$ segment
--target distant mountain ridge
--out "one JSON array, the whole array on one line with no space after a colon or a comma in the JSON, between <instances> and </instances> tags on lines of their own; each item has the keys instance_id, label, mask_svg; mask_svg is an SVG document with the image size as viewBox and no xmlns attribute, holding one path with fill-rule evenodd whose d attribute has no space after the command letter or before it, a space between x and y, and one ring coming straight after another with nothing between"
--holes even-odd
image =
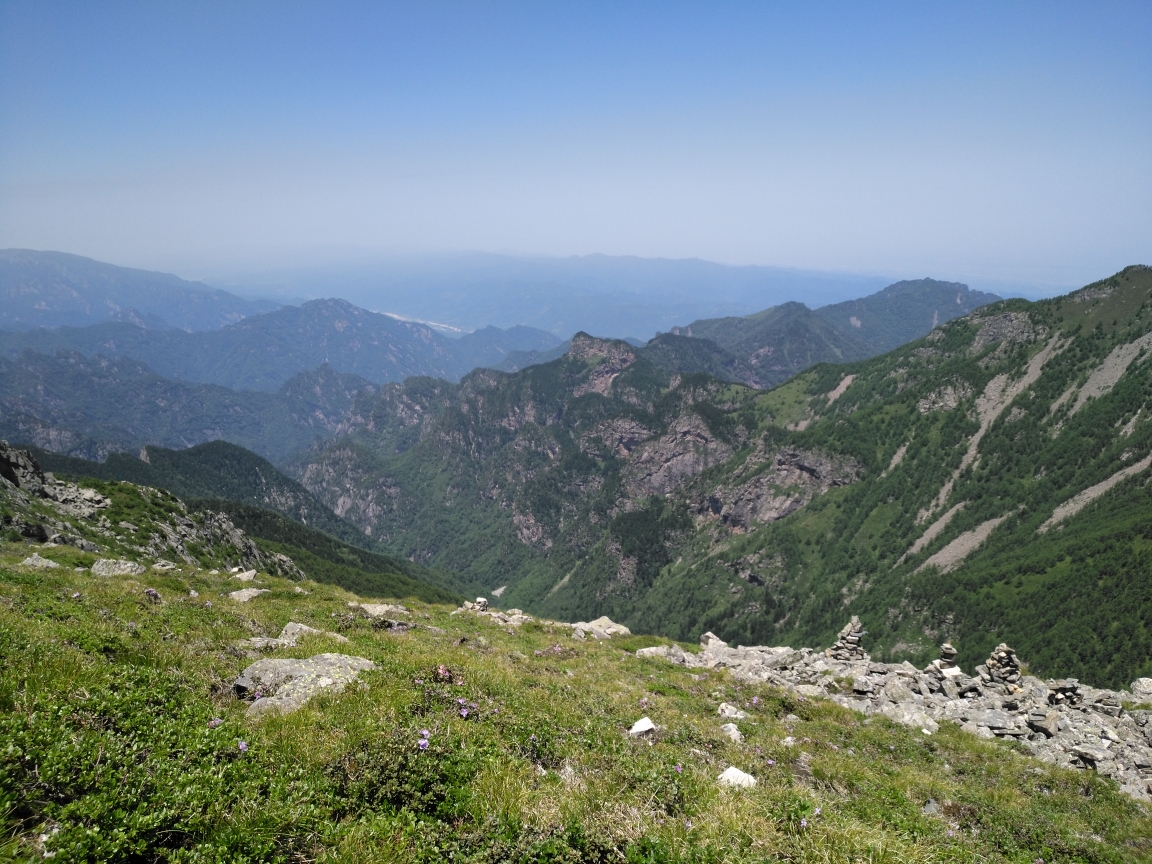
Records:
<instances>
[{"instance_id":1,"label":"distant mountain ridge","mask_svg":"<svg viewBox=\"0 0 1152 864\"><path fill-rule=\"evenodd\" d=\"M0 329L33 330L41 327L82 326L109 321L122 321L149 328L175 328L192 331L211 330L278 307L280 303L264 300L247 300L230 293L168 274L115 266L72 254L19 249L0 249Z\"/></svg>"},{"instance_id":2,"label":"distant mountain ridge","mask_svg":"<svg viewBox=\"0 0 1152 864\"><path fill-rule=\"evenodd\" d=\"M703 371L761 388L773 387L809 367L822 362L849 362L879 355L927 334L936 326L1002 299L996 295L972 290L964 284L927 279L899 281L869 296L812 310L798 302L787 302L748 316L700 320L683 327L673 327L669 335L710 341L721 350L708 351L702 346L691 346L663 334L648 344L654 359L667 368L677 367L684 371Z\"/></svg>"},{"instance_id":3,"label":"distant mountain ridge","mask_svg":"<svg viewBox=\"0 0 1152 864\"><path fill-rule=\"evenodd\" d=\"M457 339L445 337L428 326L361 309L343 300L325 299L251 316L217 330L193 332L147 329L131 323L103 323L87 327L0 333L0 354L12 357L29 348L40 352L78 351L90 356L131 357L162 376L192 382L268 392L277 390L294 375L327 364L339 372L357 375L375 385L423 374L455 381L474 368L499 362L509 351L549 350L560 341L552 335L529 327L484 328Z\"/></svg>"}]
</instances>

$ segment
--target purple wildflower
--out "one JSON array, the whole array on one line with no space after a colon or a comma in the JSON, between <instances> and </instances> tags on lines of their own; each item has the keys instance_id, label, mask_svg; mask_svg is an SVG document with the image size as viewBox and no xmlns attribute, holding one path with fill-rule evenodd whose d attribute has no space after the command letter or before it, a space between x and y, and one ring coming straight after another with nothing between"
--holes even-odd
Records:
<instances>
[{"instance_id":1,"label":"purple wildflower","mask_svg":"<svg viewBox=\"0 0 1152 864\"><path fill-rule=\"evenodd\" d=\"M814 811L814 816L820 816L822 813L822 808L820 807L816 807Z\"/></svg>"},{"instance_id":2,"label":"purple wildflower","mask_svg":"<svg viewBox=\"0 0 1152 864\"><path fill-rule=\"evenodd\" d=\"M805 828L808 826L808 822L806 818L802 818L800 821L800 826L801 828Z\"/></svg>"},{"instance_id":3,"label":"purple wildflower","mask_svg":"<svg viewBox=\"0 0 1152 864\"><path fill-rule=\"evenodd\" d=\"M771 759L768 759L766 763L770 766L776 765L775 760Z\"/></svg>"},{"instance_id":4,"label":"purple wildflower","mask_svg":"<svg viewBox=\"0 0 1152 864\"><path fill-rule=\"evenodd\" d=\"M423 685L424 682L422 678L417 678L413 680L416 685Z\"/></svg>"},{"instance_id":5,"label":"purple wildflower","mask_svg":"<svg viewBox=\"0 0 1152 864\"><path fill-rule=\"evenodd\" d=\"M419 733L421 738L425 739L429 738L430 732L428 729L421 729Z\"/></svg>"},{"instance_id":6,"label":"purple wildflower","mask_svg":"<svg viewBox=\"0 0 1152 864\"><path fill-rule=\"evenodd\" d=\"M469 715L469 708L460 708L460 716L466 719Z\"/></svg>"},{"instance_id":7,"label":"purple wildflower","mask_svg":"<svg viewBox=\"0 0 1152 864\"><path fill-rule=\"evenodd\" d=\"M685 825L686 829L691 830L693 826L692 822L690 820L686 820Z\"/></svg>"},{"instance_id":8,"label":"purple wildflower","mask_svg":"<svg viewBox=\"0 0 1152 864\"><path fill-rule=\"evenodd\" d=\"M535 650L534 653L535 656L541 656L543 652L539 650Z\"/></svg>"},{"instance_id":9,"label":"purple wildflower","mask_svg":"<svg viewBox=\"0 0 1152 864\"><path fill-rule=\"evenodd\" d=\"M80 598L80 592L75 592L71 595L72 599Z\"/></svg>"},{"instance_id":10,"label":"purple wildflower","mask_svg":"<svg viewBox=\"0 0 1152 864\"><path fill-rule=\"evenodd\" d=\"M759 696L754 696L752 700L752 704L755 705L759 705L761 700Z\"/></svg>"},{"instance_id":11,"label":"purple wildflower","mask_svg":"<svg viewBox=\"0 0 1152 864\"><path fill-rule=\"evenodd\" d=\"M213 729L223 724L223 719L219 718L214 718L207 722L207 726L209 729Z\"/></svg>"},{"instance_id":12,"label":"purple wildflower","mask_svg":"<svg viewBox=\"0 0 1152 864\"><path fill-rule=\"evenodd\" d=\"M890 751L894 751L894 745L889 745L889 747Z\"/></svg>"},{"instance_id":13,"label":"purple wildflower","mask_svg":"<svg viewBox=\"0 0 1152 864\"><path fill-rule=\"evenodd\" d=\"M419 750L424 751L428 748L429 744L428 739L423 738L418 741L418 746Z\"/></svg>"},{"instance_id":14,"label":"purple wildflower","mask_svg":"<svg viewBox=\"0 0 1152 864\"><path fill-rule=\"evenodd\" d=\"M682 765L680 764L675 764L674 769L678 774L682 773Z\"/></svg>"},{"instance_id":15,"label":"purple wildflower","mask_svg":"<svg viewBox=\"0 0 1152 864\"><path fill-rule=\"evenodd\" d=\"M529 740L533 741L537 740L537 736L535 734L531 734L529 738Z\"/></svg>"},{"instance_id":16,"label":"purple wildflower","mask_svg":"<svg viewBox=\"0 0 1152 864\"><path fill-rule=\"evenodd\" d=\"M946 832L946 836L950 837L954 836L954 832L951 828Z\"/></svg>"},{"instance_id":17,"label":"purple wildflower","mask_svg":"<svg viewBox=\"0 0 1152 864\"><path fill-rule=\"evenodd\" d=\"M212 608L212 604L211 601L206 601L205 606L208 608Z\"/></svg>"},{"instance_id":18,"label":"purple wildflower","mask_svg":"<svg viewBox=\"0 0 1152 864\"><path fill-rule=\"evenodd\" d=\"M247 752L248 749L248 745L246 741L240 741L238 745L240 752Z\"/></svg>"}]
</instances>

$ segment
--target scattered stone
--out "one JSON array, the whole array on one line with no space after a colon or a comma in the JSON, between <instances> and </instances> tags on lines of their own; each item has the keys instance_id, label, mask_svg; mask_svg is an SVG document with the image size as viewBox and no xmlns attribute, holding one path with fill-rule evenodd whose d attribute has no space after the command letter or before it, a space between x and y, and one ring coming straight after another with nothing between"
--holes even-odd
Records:
<instances>
[{"instance_id":1,"label":"scattered stone","mask_svg":"<svg viewBox=\"0 0 1152 864\"><path fill-rule=\"evenodd\" d=\"M1013 739L1028 747L1037 758L1055 765L1092 770L1116 780L1124 794L1152 803L1152 711L1124 708L1134 699L1152 701L1152 678L1132 682L1131 695L1086 686L1074 679L1043 681L1023 673L1016 653L1002 644L972 678L955 665L955 649L945 642L940 658L921 671L908 663L892 664L874 663L846 637L864 633L857 621L843 630L836 649L822 652L804 648L754 646L733 648L710 632L701 636L701 651L695 654L667 645L638 650L636 657L660 658L690 669L727 670L736 680L779 687L807 697L825 698L866 715L883 715L894 721L931 734L947 721L984 740ZM853 692L843 693L842 681L853 681ZM796 739L790 734L781 744L796 747ZM783 722L794 725L800 718L789 714Z\"/></svg>"},{"instance_id":2,"label":"scattered stone","mask_svg":"<svg viewBox=\"0 0 1152 864\"><path fill-rule=\"evenodd\" d=\"M57 562L41 557L38 553L34 553L20 563L24 566L31 567L35 569L54 569L61 567Z\"/></svg>"},{"instance_id":3,"label":"scattered stone","mask_svg":"<svg viewBox=\"0 0 1152 864\"><path fill-rule=\"evenodd\" d=\"M323 635L340 642L347 643L348 639L340 634L323 631L302 624L290 622L284 626L278 638L256 637L240 641L240 647L258 650L272 650L288 647L295 647L300 638L311 635Z\"/></svg>"},{"instance_id":4,"label":"scattered stone","mask_svg":"<svg viewBox=\"0 0 1152 864\"><path fill-rule=\"evenodd\" d=\"M152 569L163 572L178 569L178 565L170 561L163 559L159 559L152 565Z\"/></svg>"},{"instance_id":5,"label":"scattered stone","mask_svg":"<svg viewBox=\"0 0 1152 864\"><path fill-rule=\"evenodd\" d=\"M720 727L722 732L733 741L737 743L743 742L744 737L735 723L726 723Z\"/></svg>"},{"instance_id":6,"label":"scattered stone","mask_svg":"<svg viewBox=\"0 0 1152 864\"><path fill-rule=\"evenodd\" d=\"M324 690L339 692L350 683L356 680L360 672L375 668L375 663L364 658L327 652L305 660L263 659L249 666L234 682L233 688L238 697L245 699L259 695L248 708L248 714L255 715L271 712L286 714L301 708L311 697Z\"/></svg>"},{"instance_id":7,"label":"scattered stone","mask_svg":"<svg viewBox=\"0 0 1152 864\"><path fill-rule=\"evenodd\" d=\"M236 602L245 603L262 594L270 593L269 589L246 588L228 593L229 598Z\"/></svg>"},{"instance_id":8,"label":"scattered stone","mask_svg":"<svg viewBox=\"0 0 1152 864\"><path fill-rule=\"evenodd\" d=\"M92 566L91 571L94 575L103 577L124 576L135 576L142 575L146 572L146 568L138 563L124 560L110 559L98 559Z\"/></svg>"},{"instance_id":9,"label":"scattered stone","mask_svg":"<svg viewBox=\"0 0 1152 864\"><path fill-rule=\"evenodd\" d=\"M247 570L242 572L234 573L232 577L233 578L243 582L249 582L255 579L257 571L253 569L251 570Z\"/></svg>"},{"instance_id":10,"label":"scattered stone","mask_svg":"<svg viewBox=\"0 0 1152 864\"><path fill-rule=\"evenodd\" d=\"M200 596L198 592L194 589L190 589L189 593L189 597L192 599L198 598Z\"/></svg>"},{"instance_id":11,"label":"scattered stone","mask_svg":"<svg viewBox=\"0 0 1152 864\"><path fill-rule=\"evenodd\" d=\"M649 717L645 716L633 724L628 733L630 737L637 737L650 736L655 734L657 727Z\"/></svg>"},{"instance_id":12,"label":"scattered stone","mask_svg":"<svg viewBox=\"0 0 1152 864\"><path fill-rule=\"evenodd\" d=\"M922 812L926 815L936 815L939 811L938 804L933 799L929 799L922 808Z\"/></svg>"},{"instance_id":13,"label":"scattered stone","mask_svg":"<svg viewBox=\"0 0 1152 864\"><path fill-rule=\"evenodd\" d=\"M728 767L725 771L721 773L717 779L718 783L723 786L741 788L749 788L757 786L756 778L734 767Z\"/></svg>"},{"instance_id":14,"label":"scattered stone","mask_svg":"<svg viewBox=\"0 0 1152 864\"><path fill-rule=\"evenodd\" d=\"M311 593L299 586L294 586L293 590L295 594L308 595Z\"/></svg>"},{"instance_id":15,"label":"scattered stone","mask_svg":"<svg viewBox=\"0 0 1152 864\"><path fill-rule=\"evenodd\" d=\"M746 712L726 702L722 702L719 706L718 711L719 716L728 718L739 719L745 719L749 716Z\"/></svg>"}]
</instances>

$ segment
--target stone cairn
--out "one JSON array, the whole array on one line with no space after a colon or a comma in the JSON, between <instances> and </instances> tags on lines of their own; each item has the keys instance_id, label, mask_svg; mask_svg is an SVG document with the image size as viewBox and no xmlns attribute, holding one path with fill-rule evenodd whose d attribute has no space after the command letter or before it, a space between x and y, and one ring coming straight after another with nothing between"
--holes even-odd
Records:
<instances>
[{"instance_id":1,"label":"stone cairn","mask_svg":"<svg viewBox=\"0 0 1152 864\"><path fill-rule=\"evenodd\" d=\"M833 659L840 661L867 660L867 655L862 646L862 638L866 633L857 615L852 617L850 621L839 633L837 642L828 650L827 655Z\"/></svg>"},{"instance_id":2,"label":"stone cairn","mask_svg":"<svg viewBox=\"0 0 1152 864\"><path fill-rule=\"evenodd\" d=\"M994 650L984 665L977 667L976 671L981 678L996 684L1006 685L1010 688L1017 686L1021 679L1021 672L1020 663L1015 651L1004 643L1000 643Z\"/></svg>"}]
</instances>

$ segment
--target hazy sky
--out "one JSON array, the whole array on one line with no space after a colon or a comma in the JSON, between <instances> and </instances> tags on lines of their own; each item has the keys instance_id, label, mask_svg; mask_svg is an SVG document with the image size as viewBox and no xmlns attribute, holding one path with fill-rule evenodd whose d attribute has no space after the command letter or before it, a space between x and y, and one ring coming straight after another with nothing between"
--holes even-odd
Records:
<instances>
[{"instance_id":1,"label":"hazy sky","mask_svg":"<svg viewBox=\"0 0 1152 864\"><path fill-rule=\"evenodd\" d=\"M382 251L478 250L557 255L601 252L959 279L987 278L1076 286L1152 255L1152 2L834 3L510 3L0 2L0 245L56 249L189 275L232 263Z\"/></svg>"}]
</instances>

